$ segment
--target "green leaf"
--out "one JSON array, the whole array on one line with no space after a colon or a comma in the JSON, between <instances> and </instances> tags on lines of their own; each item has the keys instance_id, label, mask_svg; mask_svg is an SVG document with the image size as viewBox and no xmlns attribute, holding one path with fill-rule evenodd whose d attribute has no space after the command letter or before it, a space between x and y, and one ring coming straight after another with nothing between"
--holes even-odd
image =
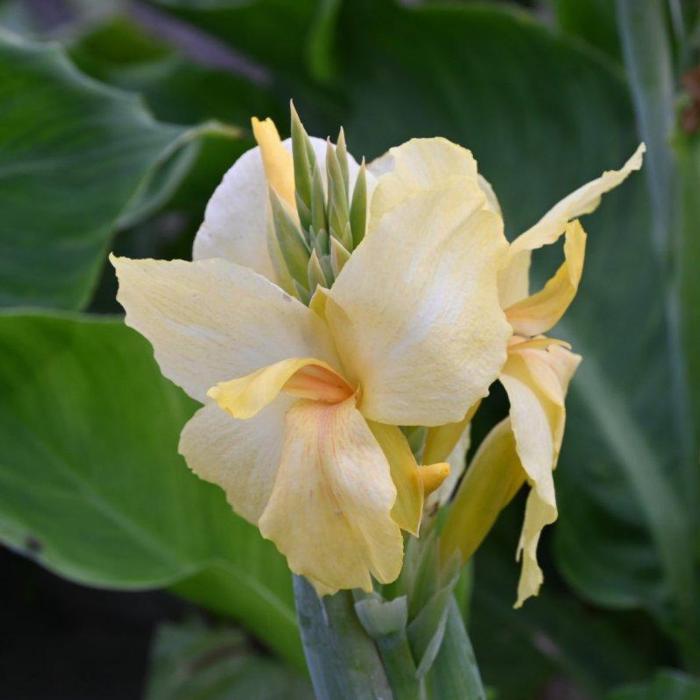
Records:
<instances>
[{"instance_id":1,"label":"green leaf","mask_svg":"<svg viewBox=\"0 0 700 700\"><path fill-rule=\"evenodd\" d=\"M616 27L615 8L615 0L587 0L583 2L576 0L552 0L558 26L568 35L584 41L618 61L621 61L621 50Z\"/></svg>"},{"instance_id":2,"label":"green leaf","mask_svg":"<svg viewBox=\"0 0 700 700\"><path fill-rule=\"evenodd\" d=\"M698 493L688 488L678 449L684 438L674 414L676 398L671 391L672 363L668 349L669 321L666 316L664 276L651 241L650 218L644 178L638 175L606 197L599 211L583 220L590 235L583 284L565 322L551 334L569 340L585 358L570 390L567 432L561 462L556 474L560 519L556 526L558 563L568 579L583 596L605 605L647 608L681 639L692 639L697 587L693 571L697 548L690 513L697 509ZM511 238L532 224L562 197L605 170L620 166L637 145L629 90L615 66L544 29L522 14L477 5L400 7L387 2L358 2L341 12L340 81L351 109L342 118L354 152L376 157L392 145L413 137L439 134L471 148L500 199ZM543 281L541 263L552 256L535 255L535 274Z\"/></svg>"},{"instance_id":3,"label":"green leaf","mask_svg":"<svg viewBox=\"0 0 700 700\"><path fill-rule=\"evenodd\" d=\"M0 36L0 99L4 105L0 119L0 208L3 214L0 226L0 305L41 305L58 308L77 308L87 304L111 236L121 217L133 220L136 212L143 214L152 209L182 176L193 155L193 144L209 127L190 129L156 123L135 97L115 91L97 83L78 72L57 46L28 43L4 32ZM155 170L169 163L166 175L155 176Z\"/></svg>"},{"instance_id":4,"label":"green leaf","mask_svg":"<svg viewBox=\"0 0 700 700\"><path fill-rule=\"evenodd\" d=\"M654 679L644 684L636 684L627 686L614 690L606 696L606 700L700 700L700 681L677 671L665 670L657 673Z\"/></svg>"},{"instance_id":5,"label":"green leaf","mask_svg":"<svg viewBox=\"0 0 700 700\"><path fill-rule=\"evenodd\" d=\"M225 700L233 698L244 698L252 700L312 700L313 696L310 686L305 679L272 659L255 653L240 630L229 627L209 627L195 617L180 624L165 624L158 627L153 644L145 700Z\"/></svg>"},{"instance_id":6,"label":"green leaf","mask_svg":"<svg viewBox=\"0 0 700 700\"><path fill-rule=\"evenodd\" d=\"M37 560L42 566L82 584L121 589L144 589L173 585L182 593L240 621L274 649L297 664L302 664L288 569L272 543L262 540L255 528L233 514L221 490L194 477L177 452L179 432L196 405L161 376L147 342L120 322L68 316L21 315L9 313L0 316L0 444L4 445L0 466L0 537L9 546Z\"/></svg>"}]
</instances>

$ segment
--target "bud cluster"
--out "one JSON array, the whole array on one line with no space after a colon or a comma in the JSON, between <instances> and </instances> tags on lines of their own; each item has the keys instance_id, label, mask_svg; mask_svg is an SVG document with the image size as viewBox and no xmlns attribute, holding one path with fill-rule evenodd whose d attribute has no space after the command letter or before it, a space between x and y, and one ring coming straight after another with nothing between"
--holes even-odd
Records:
<instances>
[{"instance_id":1,"label":"bud cluster","mask_svg":"<svg viewBox=\"0 0 700 700\"><path fill-rule=\"evenodd\" d=\"M364 159L351 192L348 158L344 134L341 128L335 147L328 139L325 159L326 179L325 183L311 142L293 106L291 112L291 131L295 189L296 216L271 188L270 193L273 231L280 254L298 297L307 305L317 286L329 288L354 250L364 237L367 223L367 199L366 170Z\"/></svg>"}]
</instances>

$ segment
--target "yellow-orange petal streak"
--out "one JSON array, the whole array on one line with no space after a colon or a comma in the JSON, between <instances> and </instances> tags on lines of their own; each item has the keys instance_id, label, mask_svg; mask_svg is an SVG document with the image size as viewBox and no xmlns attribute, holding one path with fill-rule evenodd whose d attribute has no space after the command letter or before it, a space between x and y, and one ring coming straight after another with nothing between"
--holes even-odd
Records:
<instances>
[{"instance_id":1,"label":"yellow-orange petal streak","mask_svg":"<svg viewBox=\"0 0 700 700\"><path fill-rule=\"evenodd\" d=\"M224 410L232 416L239 419L249 419L269 404L283 391L297 397L310 399L327 403L339 403L353 395L354 390L329 364L313 358L290 358L262 368L246 376L220 383L210 389L207 393Z\"/></svg>"},{"instance_id":2,"label":"yellow-orange petal streak","mask_svg":"<svg viewBox=\"0 0 700 700\"><path fill-rule=\"evenodd\" d=\"M291 570L317 583L317 592L325 594L341 589L359 588L372 591L371 575L383 584L395 580L401 569L403 557L403 540L400 529L391 515L397 492L391 477L388 461L353 400L337 404L327 404L299 399L287 412L282 455L273 490L266 508L258 523L263 536L273 541L287 558Z\"/></svg>"},{"instance_id":3,"label":"yellow-orange petal streak","mask_svg":"<svg viewBox=\"0 0 700 700\"><path fill-rule=\"evenodd\" d=\"M275 191L290 207L292 211L296 211L293 161L292 154L283 146L274 122L269 118L262 120L253 117L251 121L254 135L261 151L267 182Z\"/></svg>"},{"instance_id":4,"label":"yellow-orange petal streak","mask_svg":"<svg viewBox=\"0 0 700 700\"><path fill-rule=\"evenodd\" d=\"M564 249L565 261L540 291L527 297L506 309L506 317L516 333L528 336L533 336L546 332L559 321L575 297L582 274L585 254L586 234L577 219L567 225Z\"/></svg>"}]
</instances>

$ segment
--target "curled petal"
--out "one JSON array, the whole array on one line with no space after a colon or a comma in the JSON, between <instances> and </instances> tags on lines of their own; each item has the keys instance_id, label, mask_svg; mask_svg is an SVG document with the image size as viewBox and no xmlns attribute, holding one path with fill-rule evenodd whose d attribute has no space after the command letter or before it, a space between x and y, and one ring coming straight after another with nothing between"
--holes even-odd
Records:
<instances>
[{"instance_id":1,"label":"curled petal","mask_svg":"<svg viewBox=\"0 0 700 700\"><path fill-rule=\"evenodd\" d=\"M208 391L208 396L216 401L219 406L233 417L241 419L247 419L255 415L274 400L283 390L294 396L330 403L337 403L345 400L354 394L353 388L327 363L311 358L290 358L260 369L246 376L219 383Z\"/></svg>"},{"instance_id":2,"label":"curled petal","mask_svg":"<svg viewBox=\"0 0 700 700\"><path fill-rule=\"evenodd\" d=\"M164 374L194 398L204 403L208 389L223 380L246 375L261 367L291 357L316 357L327 362L336 363L335 353L324 323L316 314L266 279L250 270L221 259L214 259L191 262L181 261L133 260L111 256L119 282L118 300L126 311L126 323L146 337L154 347L155 356Z\"/></svg>"},{"instance_id":3,"label":"curled petal","mask_svg":"<svg viewBox=\"0 0 700 700\"><path fill-rule=\"evenodd\" d=\"M397 496L386 457L352 400L333 405L300 400L287 411L285 435L280 464L272 493L259 524L262 535L272 540L286 557L292 570L320 584L316 589L322 594L349 588L372 589L371 576L384 583L395 580L401 570L403 555L403 541L400 529L390 515Z\"/></svg>"},{"instance_id":4,"label":"curled petal","mask_svg":"<svg viewBox=\"0 0 700 700\"><path fill-rule=\"evenodd\" d=\"M559 202L532 227L519 236L511 246L511 256L525 250L533 250L556 241L563 232L568 222L581 216L593 212L599 205L602 195L620 185L632 172L641 169L643 156L646 149L645 144L641 144L620 170L605 171L600 177L585 184Z\"/></svg>"},{"instance_id":5,"label":"curled petal","mask_svg":"<svg viewBox=\"0 0 700 700\"><path fill-rule=\"evenodd\" d=\"M586 239L586 235L578 220L567 224L564 249L565 261L540 291L507 308L506 315L515 332L527 336L533 336L546 332L559 321L573 300L577 292L583 269Z\"/></svg>"},{"instance_id":6,"label":"curled petal","mask_svg":"<svg viewBox=\"0 0 700 700\"><path fill-rule=\"evenodd\" d=\"M271 494L281 457L285 414L294 401L292 397L282 396L250 420L236 420L222 410L215 404L209 404L199 410L185 426L180 437L179 451L185 458L190 469L201 478L216 484L225 491L227 499L235 511L250 522L256 524L266 506Z\"/></svg>"},{"instance_id":7,"label":"curled petal","mask_svg":"<svg viewBox=\"0 0 700 700\"><path fill-rule=\"evenodd\" d=\"M439 425L462 420L468 407L487 393L505 359L506 344L511 332L499 303L495 276L507 249L499 217L483 208L484 197L480 190L470 192L466 178L449 188L422 191L405 199L379 220L370 219L370 232L345 265L327 298L325 313L348 377L362 388L359 410L371 420L396 425Z\"/></svg>"}]
</instances>

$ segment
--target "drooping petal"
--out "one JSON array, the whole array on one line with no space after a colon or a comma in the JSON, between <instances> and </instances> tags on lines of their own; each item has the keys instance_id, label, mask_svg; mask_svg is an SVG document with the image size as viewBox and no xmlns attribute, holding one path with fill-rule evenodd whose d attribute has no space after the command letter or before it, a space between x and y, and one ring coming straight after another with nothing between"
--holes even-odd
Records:
<instances>
[{"instance_id":1,"label":"drooping petal","mask_svg":"<svg viewBox=\"0 0 700 700\"><path fill-rule=\"evenodd\" d=\"M312 358L290 358L262 368L246 376L219 383L208 391L208 396L216 401L220 408L236 418L247 419L255 415L274 400L283 390L294 396L329 403L337 403L348 399L355 391L328 363Z\"/></svg>"},{"instance_id":2,"label":"drooping petal","mask_svg":"<svg viewBox=\"0 0 700 700\"><path fill-rule=\"evenodd\" d=\"M378 220L371 217L369 233L344 267L327 297L325 312L349 379L362 387L360 410L370 419L394 425L439 425L462 420L468 407L485 395L505 359L505 345L511 333L499 303L496 276L507 250L500 217L484 209L484 195L465 178L452 180L449 187L430 189L412 194ZM380 196L385 181L382 177L374 196ZM384 177L393 178L396 171Z\"/></svg>"},{"instance_id":3,"label":"drooping petal","mask_svg":"<svg viewBox=\"0 0 700 700\"><path fill-rule=\"evenodd\" d=\"M559 321L573 300L577 292L583 269L586 240L586 234L577 219L567 224L564 248L565 261L540 291L514 304L506 309L506 317L516 333L528 336L534 336L548 331Z\"/></svg>"},{"instance_id":4,"label":"drooping petal","mask_svg":"<svg viewBox=\"0 0 700 700\"><path fill-rule=\"evenodd\" d=\"M369 427L382 450L390 466L392 479L397 490L397 499L392 511L392 518L402 529L408 531L417 536L423 511L424 493L416 461L406 438L398 427L367 421Z\"/></svg>"},{"instance_id":5,"label":"drooping petal","mask_svg":"<svg viewBox=\"0 0 700 700\"><path fill-rule=\"evenodd\" d=\"M146 337L154 347L155 356L164 375L180 386L195 399L204 402L209 388L229 378L244 376L263 366L291 357L313 357L337 365L337 360L323 321L314 313L266 279L250 270L221 259L204 260L193 262L180 261L133 260L111 256L119 281L118 300L126 311L126 323Z\"/></svg>"},{"instance_id":6,"label":"drooping petal","mask_svg":"<svg viewBox=\"0 0 700 700\"><path fill-rule=\"evenodd\" d=\"M527 348L520 351L513 345L500 379L507 392L510 403L510 417L518 457L532 490L528 498L524 523L517 556L523 560L516 607L521 606L525 599L538 593L542 580L542 574L537 561L536 552L541 530L556 520L557 512L553 475L563 436L565 417L564 397L570 380L581 358L556 343L545 349Z\"/></svg>"},{"instance_id":7,"label":"drooping petal","mask_svg":"<svg viewBox=\"0 0 700 700\"><path fill-rule=\"evenodd\" d=\"M287 411L284 446L275 484L267 506L259 521L260 530L264 537L272 540L286 557L291 570L321 584L319 593L328 593L339 589L358 588L371 591L371 575L381 582L392 582L400 572L403 556L403 542L400 529L390 515L397 496L387 459L363 418L351 400L333 405L300 400Z\"/></svg>"},{"instance_id":8,"label":"drooping petal","mask_svg":"<svg viewBox=\"0 0 700 700\"><path fill-rule=\"evenodd\" d=\"M641 169L643 156L646 149L645 144L641 144L620 170L605 171L600 177L585 184L563 199L551 209L532 227L519 236L511 246L511 256L525 250L533 250L556 241L563 232L568 222L581 216L592 212L596 209L600 202L602 195L620 185L632 172Z\"/></svg>"},{"instance_id":9,"label":"drooping petal","mask_svg":"<svg viewBox=\"0 0 700 700\"><path fill-rule=\"evenodd\" d=\"M472 405L461 420L455 423L451 423L431 428L427 432L423 456L425 463L438 462L448 459L459 443L480 404L480 400Z\"/></svg>"},{"instance_id":10,"label":"drooping petal","mask_svg":"<svg viewBox=\"0 0 700 700\"><path fill-rule=\"evenodd\" d=\"M242 155L228 171L210 199L206 209L204 220L195 238L193 249L193 259L223 258L252 269L278 283L285 281L279 279L269 251L268 228L270 221L268 185L260 147L255 147ZM318 162L324 164L327 144L324 139L311 137L311 142ZM350 154L348 158L350 181L355 182L359 166ZM282 141L283 148L291 155L291 139ZM374 178L370 176L367 183L369 192L374 188ZM322 169L322 177L325 182L325 169Z\"/></svg>"},{"instance_id":11,"label":"drooping petal","mask_svg":"<svg viewBox=\"0 0 700 700\"><path fill-rule=\"evenodd\" d=\"M477 178L477 164L470 151L443 138L442 137L412 139L398 147L391 148L381 162L381 166L375 166L375 172L383 172L380 183L374 193L371 203L371 218L381 218L407 197L439 187L447 187L452 183L465 188L465 197L473 188L481 191Z\"/></svg>"},{"instance_id":12,"label":"drooping petal","mask_svg":"<svg viewBox=\"0 0 700 700\"><path fill-rule=\"evenodd\" d=\"M272 491L281 456L285 414L295 399L291 397L281 396L250 420L236 420L223 411L215 404L209 404L200 409L185 426L180 437L179 451L185 458L191 470L203 479L215 483L225 491L228 501L237 513L255 525L266 506Z\"/></svg>"},{"instance_id":13,"label":"drooping petal","mask_svg":"<svg viewBox=\"0 0 700 700\"><path fill-rule=\"evenodd\" d=\"M500 512L512 499L525 481L526 477L517 454L510 419L505 419L494 427L482 442L472 460L451 504L441 536L441 559L446 562L450 561L455 552L459 552L463 562L467 561L478 548L490 530Z\"/></svg>"}]
</instances>

